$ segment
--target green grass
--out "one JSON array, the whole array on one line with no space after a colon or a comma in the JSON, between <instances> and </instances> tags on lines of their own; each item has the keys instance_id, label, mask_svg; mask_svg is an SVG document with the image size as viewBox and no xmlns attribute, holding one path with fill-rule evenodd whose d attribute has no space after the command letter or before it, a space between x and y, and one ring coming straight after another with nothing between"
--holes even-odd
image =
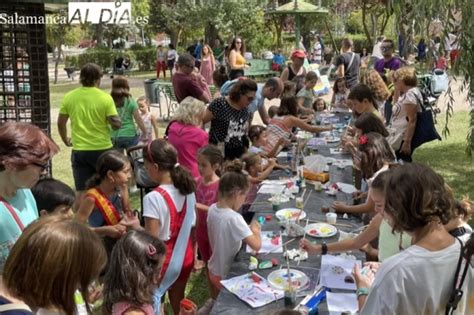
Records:
<instances>
[{"instance_id":1,"label":"green grass","mask_svg":"<svg viewBox=\"0 0 474 315\"><path fill-rule=\"evenodd\" d=\"M461 198L462 196L471 194L470 198L474 198L473 194L474 190L474 163L473 159L467 156L464 150L469 121L469 113L465 111L461 111L455 113L449 122L450 135L441 141L435 141L425 144L416 150L414 154L414 161L426 164L433 168L437 172L444 177L444 178L454 191L457 198ZM444 123L444 115L438 116L438 123L437 127L440 134Z\"/></svg>"}]
</instances>

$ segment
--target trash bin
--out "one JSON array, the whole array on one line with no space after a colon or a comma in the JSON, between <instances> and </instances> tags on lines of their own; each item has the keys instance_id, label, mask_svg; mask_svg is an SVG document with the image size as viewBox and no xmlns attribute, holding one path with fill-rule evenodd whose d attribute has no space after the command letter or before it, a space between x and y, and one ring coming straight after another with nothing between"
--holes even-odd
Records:
<instances>
[{"instance_id":1,"label":"trash bin","mask_svg":"<svg viewBox=\"0 0 474 315\"><path fill-rule=\"evenodd\" d=\"M156 79L148 79L144 81L144 84L145 94L150 104L159 104L159 97L157 93L156 92L156 87L155 82L158 80Z\"/></svg>"}]
</instances>

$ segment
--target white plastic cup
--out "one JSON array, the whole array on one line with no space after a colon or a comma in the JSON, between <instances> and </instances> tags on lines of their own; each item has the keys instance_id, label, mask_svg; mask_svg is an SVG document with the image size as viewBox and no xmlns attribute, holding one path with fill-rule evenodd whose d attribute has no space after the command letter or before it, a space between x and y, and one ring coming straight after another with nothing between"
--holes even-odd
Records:
<instances>
[{"instance_id":1,"label":"white plastic cup","mask_svg":"<svg viewBox=\"0 0 474 315\"><path fill-rule=\"evenodd\" d=\"M335 213L330 212L326 214L326 219L327 223L332 224L336 224L337 220L337 214Z\"/></svg>"}]
</instances>

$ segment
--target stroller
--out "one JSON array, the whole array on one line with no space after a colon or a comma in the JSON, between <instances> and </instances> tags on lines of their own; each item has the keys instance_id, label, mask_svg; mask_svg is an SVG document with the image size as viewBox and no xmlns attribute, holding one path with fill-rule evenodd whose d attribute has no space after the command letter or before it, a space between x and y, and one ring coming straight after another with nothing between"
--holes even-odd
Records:
<instances>
[{"instance_id":1,"label":"stroller","mask_svg":"<svg viewBox=\"0 0 474 315\"><path fill-rule=\"evenodd\" d=\"M124 75L128 70L130 66L130 60L128 57L118 56L114 59L113 65L112 69L113 68L112 72L111 79L115 76L113 75Z\"/></svg>"},{"instance_id":2,"label":"stroller","mask_svg":"<svg viewBox=\"0 0 474 315\"><path fill-rule=\"evenodd\" d=\"M440 95L448 89L449 81L448 75L444 70L440 69L434 69L432 73L430 73L418 76L419 82L419 87L421 92L423 96L423 105L428 108L431 108L436 118L436 114L440 113L440 109L437 106L437 101Z\"/></svg>"},{"instance_id":3,"label":"stroller","mask_svg":"<svg viewBox=\"0 0 474 315\"><path fill-rule=\"evenodd\" d=\"M149 177L144 165L143 152L143 145L140 145L127 149L127 157L129 158L132 168L137 187L140 191L140 201L141 211L143 214L143 199L144 195L154 189L159 184L153 182L150 177Z\"/></svg>"}]
</instances>

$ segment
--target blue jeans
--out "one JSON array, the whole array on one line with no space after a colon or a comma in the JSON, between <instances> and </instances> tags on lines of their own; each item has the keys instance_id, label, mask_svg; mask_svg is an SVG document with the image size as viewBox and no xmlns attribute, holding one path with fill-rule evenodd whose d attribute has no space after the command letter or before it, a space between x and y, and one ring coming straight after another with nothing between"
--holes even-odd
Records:
<instances>
[{"instance_id":1,"label":"blue jeans","mask_svg":"<svg viewBox=\"0 0 474 315\"><path fill-rule=\"evenodd\" d=\"M118 137L112 138L113 147L118 150L118 151L123 152L123 150L127 150L129 148L137 145L139 141L139 137L140 136L136 135L132 137Z\"/></svg>"}]
</instances>

